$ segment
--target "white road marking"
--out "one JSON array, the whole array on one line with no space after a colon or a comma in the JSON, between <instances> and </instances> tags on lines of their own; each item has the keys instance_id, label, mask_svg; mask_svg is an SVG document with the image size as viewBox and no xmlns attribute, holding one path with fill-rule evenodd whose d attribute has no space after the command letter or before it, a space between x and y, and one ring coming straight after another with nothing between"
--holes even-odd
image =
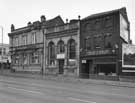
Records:
<instances>
[{"instance_id":1,"label":"white road marking","mask_svg":"<svg viewBox=\"0 0 135 103\"><path fill-rule=\"evenodd\" d=\"M31 93L39 94L43 95L43 93L37 91L33 91L24 89L12 87L7 87L11 89L23 91Z\"/></svg>"},{"instance_id":2,"label":"white road marking","mask_svg":"<svg viewBox=\"0 0 135 103\"><path fill-rule=\"evenodd\" d=\"M70 100L78 101L88 103L96 103L96 102L85 100L77 98L69 97Z\"/></svg>"}]
</instances>

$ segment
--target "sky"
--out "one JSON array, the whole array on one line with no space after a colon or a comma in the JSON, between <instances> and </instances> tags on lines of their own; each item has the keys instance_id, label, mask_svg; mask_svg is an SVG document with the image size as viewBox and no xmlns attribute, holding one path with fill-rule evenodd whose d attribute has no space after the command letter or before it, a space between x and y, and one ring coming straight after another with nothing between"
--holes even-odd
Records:
<instances>
[{"instance_id":1,"label":"sky","mask_svg":"<svg viewBox=\"0 0 135 103\"><path fill-rule=\"evenodd\" d=\"M117 9L122 7L126 7L127 8L127 12L130 23L131 35L130 39L131 38L134 44L135 44L135 4L135 0L0 0L0 44L2 41L2 33L1 29L3 26L3 42L5 43L9 43L8 33L12 32L10 30L11 24L14 24L15 28L20 28L26 26L29 21L33 22L36 21L40 20L40 16L43 15L45 15L47 20L55 17L59 15L61 16L64 21L66 21L66 19L77 19L79 14L82 18L89 16L89 15L102 12Z\"/></svg>"}]
</instances>

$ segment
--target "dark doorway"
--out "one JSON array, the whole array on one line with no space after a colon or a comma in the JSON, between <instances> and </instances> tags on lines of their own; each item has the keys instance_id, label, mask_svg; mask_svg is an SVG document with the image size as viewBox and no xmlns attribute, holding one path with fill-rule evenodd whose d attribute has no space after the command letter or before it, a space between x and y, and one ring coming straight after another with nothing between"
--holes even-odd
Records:
<instances>
[{"instance_id":1,"label":"dark doorway","mask_svg":"<svg viewBox=\"0 0 135 103\"><path fill-rule=\"evenodd\" d=\"M64 70L64 60L59 60L59 74L63 74Z\"/></svg>"},{"instance_id":2,"label":"dark doorway","mask_svg":"<svg viewBox=\"0 0 135 103\"><path fill-rule=\"evenodd\" d=\"M82 63L81 72L81 74L80 74L82 78L89 78L91 66L92 65L92 61L90 60L86 60L86 63Z\"/></svg>"}]
</instances>

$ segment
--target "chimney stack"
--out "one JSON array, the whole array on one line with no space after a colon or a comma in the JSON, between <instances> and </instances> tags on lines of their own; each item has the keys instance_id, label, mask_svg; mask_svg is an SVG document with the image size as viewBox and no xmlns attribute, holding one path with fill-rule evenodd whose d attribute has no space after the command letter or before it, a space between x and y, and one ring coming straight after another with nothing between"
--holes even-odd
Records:
<instances>
[{"instance_id":1,"label":"chimney stack","mask_svg":"<svg viewBox=\"0 0 135 103\"><path fill-rule=\"evenodd\" d=\"M12 23L11 25L11 31L12 33L15 29L14 25Z\"/></svg>"},{"instance_id":2,"label":"chimney stack","mask_svg":"<svg viewBox=\"0 0 135 103\"><path fill-rule=\"evenodd\" d=\"M41 22L45 22L46 21L46 17L43 15L40 17L41 21Z\"/></svg>"}]
</instances>

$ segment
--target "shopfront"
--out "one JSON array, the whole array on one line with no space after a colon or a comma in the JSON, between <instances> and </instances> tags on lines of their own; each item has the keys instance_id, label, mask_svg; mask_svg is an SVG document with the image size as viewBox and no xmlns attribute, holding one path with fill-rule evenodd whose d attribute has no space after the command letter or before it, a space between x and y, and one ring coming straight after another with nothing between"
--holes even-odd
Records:
<instances>
[{"instance_id":1,"label":"shopfront","mask_svg":"<svg viewBox=\"0 0 135 103\"><path fill-rule=\"evenodd\" d=\"M81 77L86 78L90 78L91 75L95 75L108 76L117 76L118 70L117 61L117 57L113 51L112 53L112 50L102 50L98 51L93 51L86 53L85 54L81 56L81 68L80 73Z\"/></svg>"}]
</instances>

